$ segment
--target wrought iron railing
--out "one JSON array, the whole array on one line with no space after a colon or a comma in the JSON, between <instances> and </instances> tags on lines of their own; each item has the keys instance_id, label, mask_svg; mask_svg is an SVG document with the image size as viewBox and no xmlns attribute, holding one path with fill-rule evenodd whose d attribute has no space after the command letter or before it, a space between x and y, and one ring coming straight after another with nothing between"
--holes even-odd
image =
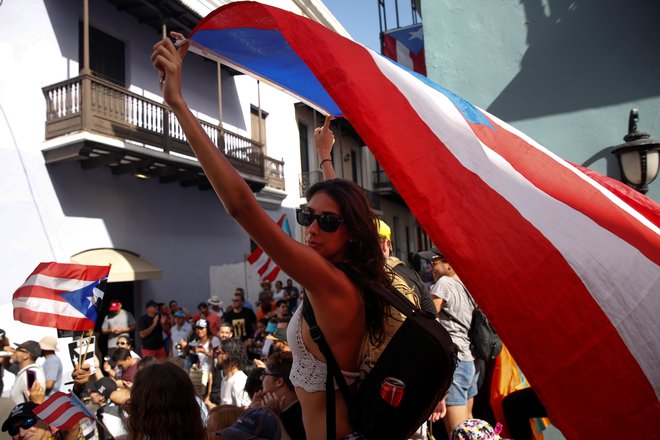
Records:
<instances>
[{"instance_id":1,"label":"wrought iron railing","mask_svg":"<svg viewBox=\"0 0 660 440\"><path fill-rule=\"evenodd\" d=\"M304 197L308 189L314 184L323 180L323 173L320 171L312 171L310 172L304 172L299 175L299 191L300 197Z\"/></svg>"},{"instance_id":2,"label":"wrought iron railing","mask_svg":"<svg viewBox=\"0 0 660 440\"><path fill-rule=\"evenodd\" d=\"M373 177L372 182L375 190L383 189L387 189L391 190L394 189L392 182L386 174L383 169L379 169L371 173Z\"/></svg>"},{"instance_id":3,"label":"wrought iron railing","mask_svg":"<svg viewBox=\"0 0 660 440\"><path fill-rule=\"evenodd\" d=\"M167 106L140 96L110 82L92 75L82 75L75 78L44 87L43 92L46 99L47 110L46 121L46 139L51 139L62 135L79 131L94 132L113 137L133 141L162 149L166 153L176 153L193 156L193 153L177 120ZM238 170L253 176L264 178L277 189L284 189L283 162L265 157L263 153L263 145L248 138L232 132L213 124L200 120L201 125L214 143L227 157Z\"/></svg>"},{"instance_id":4,"label":"wrought iron railing","mask_svg":"<svg viewBox=\"0 0 660 440\"><path fill-rule=\"evenodd\" d=\"M265 176L267 180L267 186L283 191L285 191L284 168L284 161L275 159L265 156Z\"/></svg>"}]
</instances>

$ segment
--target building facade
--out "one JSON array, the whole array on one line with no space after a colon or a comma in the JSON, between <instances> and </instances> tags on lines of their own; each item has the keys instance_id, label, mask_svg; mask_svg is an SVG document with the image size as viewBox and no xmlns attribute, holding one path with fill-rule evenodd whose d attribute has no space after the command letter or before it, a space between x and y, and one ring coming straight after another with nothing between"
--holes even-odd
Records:
<instances>
[{"instance_id":1,"label":"building facade","mask_svg":"<svg viewBox=\"0 0 660 440\"><path fill-rule=\"evenodd\" d=\"M125 308L140 317L147 299L165 303L173 299L189 310L216 294L227 303L236 287L243 287L254 301L259 290L259 279L245 259L255 245L218 202L175 120L161 100L157 75L149 59L153 44L171 29L187 34L199 19L226 1L176 0L127 2L123 0L27 0L0 4L6 27L0 46L6 68L0 72L0 104L1 230L4 252L0 253L0 322L12 341L43 337L45 329L13 322L11 296L40 261L114 264L106 292L107 299L121 299ZM184 93L190 106L216 144L235 165L273 220L286 213L295 238L302 239L302 229L295 222L294 209L305 203L303 190L320 175L312 134L323 118L285 93L211 61L189 53L184 64ZM332 122L337 137L335 164L339 176L354 180L368 191L376 209L392 228L396 254L402 258L426 245L428 240L360 138L344 120ZM280 0L267 2L313 19L348 37L347 33L319 0Z\"/></svg>"}]
</instances>

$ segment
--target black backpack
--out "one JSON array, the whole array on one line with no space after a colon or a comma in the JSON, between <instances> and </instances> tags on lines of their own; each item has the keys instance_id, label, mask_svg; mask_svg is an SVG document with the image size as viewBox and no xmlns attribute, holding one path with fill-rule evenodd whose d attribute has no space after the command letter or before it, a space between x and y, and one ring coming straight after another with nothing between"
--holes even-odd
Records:
<instances>
[{"instance_id":1,"label":"black backpack","mask_svg":"<svg viewBox=\"0 0 660 440\"><path fill-rule=\"evenodd\" d=\"M444 309L441 311L452 320L468 330L468 336L470 340L470 346L472 353L476 359L487 361L498 356L502 349L502 341L489 322L487 317L474 301L474 300L463 284L461 283L464 291L474 308L473 310L471 324L469 327Z\"/></svg>"},{"instance_id":2,"label":"black backpack","mask_svg":"<svg viewBox=\"0 0 660 440\"><path fill-rule=\"evenodd\" d=\"M438 403L445 395L451 384L456 363L456 350L447 331L436 321L433 315L418 308L396 291L384 287L364 289L366 294L377 294L388 304L407 317L389 342L376 363L353 395L349 389L338 365L317 323L309 300L305 297L303 305L303 315L310 328L311 335L326 358L327 368L326 395L326 422L328 439L336 438L335 419L336 415L334 382L336 381L349 410L349 415L352 426L368 439L407 439L426 421ZM392 378L405 383L405 389L394 406L385 400ZM338 263L338 268L345 272L352 280L357 281L350 267Z\"/></svg>"}]
</instances>

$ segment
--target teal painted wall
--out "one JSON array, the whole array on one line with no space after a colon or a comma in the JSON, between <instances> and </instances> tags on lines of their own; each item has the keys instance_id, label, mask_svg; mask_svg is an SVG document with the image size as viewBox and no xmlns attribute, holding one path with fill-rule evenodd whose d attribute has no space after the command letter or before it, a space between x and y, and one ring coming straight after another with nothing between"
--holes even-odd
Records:
<instances>
[{"instance_id":1,"label":"teal painted wall","mask_svg":"<svg viewBox=\"0 0 660 440\"><path fill-rule=\"evenodd\" d=\"M421 0L428 77L516 127L561 157L619 179L619 170L611 147L620 143L628 128L628 115L631 108L640 108L639 130L650 133L653 139L660 138L660 0L592 0L588 1L544 0ZM648 196L660 202L660 178L649 185Z\"/></svg>"}]
</instances>

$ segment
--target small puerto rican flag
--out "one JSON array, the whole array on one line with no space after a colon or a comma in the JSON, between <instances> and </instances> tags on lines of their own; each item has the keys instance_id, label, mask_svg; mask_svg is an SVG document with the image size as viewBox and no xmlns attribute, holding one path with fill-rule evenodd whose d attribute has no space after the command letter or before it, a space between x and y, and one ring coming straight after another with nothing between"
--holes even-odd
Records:
<instances>
[{"instance_id":1,"label":"small puerto rican flag","mask_svg":"<svg viewBox=\"0 0 660 440\"><path fill-rule=\"evenodd\" d=\"M280 271L280 269L263 250L261 247L257 247L247 258L247 261L256 269L261 281L266 281L271 282L275 280ZM277 223L287 235L291 236L291 233L287 216L284 213L280 218Z\"/></svg>"},{"instance_id":2,"label":"small puerto rican flag","mask_svg":"<svg viewBox=\"0 0 660 440\"><path fill-rule=\"evenodd\" d=\"M401 65L422 75L426 75L425 55L424 47L423 28L421 23L388 31L383 33L383 55L395 61Z\"/></svg>"},{"instance_id":3,"label":"small puerto rican flag","mask_svg":"<svg viewBox=\"0 0 660 440\"><path fill-rule=\"evenodd\" d=\"M61 430L70 430L79 422L84 419L96 420L91 412L87 410L82 402L72 394L67 394L57 391L52 394L47 400L34 409L35 414L50 425Z\"/></svg>"},{"instance_id":4,"label":"small puerto rican flag","mask_svg":"<svg viewBox=\"0 0 660 440\"><path fill-rule=\"evenodd\" d=\"M40 263L24 283L15 291L12 301L14 309L14 319L28 324L74 331L88 330L93 329L98 316L98 312L103 298L103 292L99 286L102 282L106 281L110 270L110 266L94 266L49 262L51 263Z\"/></svg>"}]
</instances>

